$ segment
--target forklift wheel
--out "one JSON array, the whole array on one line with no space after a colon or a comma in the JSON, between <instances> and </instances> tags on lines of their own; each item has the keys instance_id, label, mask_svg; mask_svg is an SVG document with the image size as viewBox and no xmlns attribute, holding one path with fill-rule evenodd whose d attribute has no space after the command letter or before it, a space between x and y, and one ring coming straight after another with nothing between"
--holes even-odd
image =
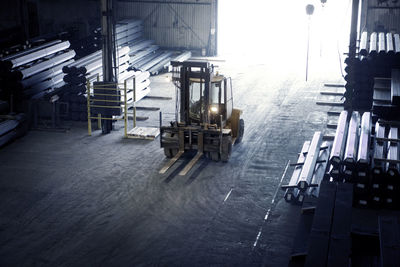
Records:
<instances>
[{"instance_id":1,"label":"forklift wheel","mask_svg":"<svg viewBox=\"0 0 400 267\"><path fill-rule=\"evenodd\" d=\"M164 153L167 158L171 158L175 156L178 153L178 149L174 149L164 148Z\"/></svg>"},{"instance_id":2,"label":"forklift wheel","mask_svg":"<svg viewBox=\"0 0 400 267\"><path fill-rule=\"evenodd\" d=\"M210 152L210 156L211 160L215 161L219 161L219 153L217 152Z\"/></svg>"},{"instance_id":3,"label":"forklift wheel","mask_svg":"<svg viewBox=\"0 0 400 267\"><path fill-rule=\"evenodd\" d=\"M222 152L220 156L222 162L227 162L229 160L232 148L232 138L231 136L227 136L223 138L222 143Z\"/></svg>"},{"instance_id":4,"label":"forklift wheel","mask_svg":"<svg viewBox=\"0 0 400 267\"><path fill-rule=\"evenodd\" d=\"M244 121L245 120L241 119L239 121L239 131L238 136L235 142L235 144L239 144L242 140L244 133Z\"/></svg>"},{"instance_id":5,"label":"forklift wheel","mask_svg":"<svg viewBox=\"0 0 400 267\"><path fill-rule=\"evenodd\" d=\"M167 158L172 158L172 153L171 149L167 148L164 148L164 153Z\"/></svg>"}]
</instances>

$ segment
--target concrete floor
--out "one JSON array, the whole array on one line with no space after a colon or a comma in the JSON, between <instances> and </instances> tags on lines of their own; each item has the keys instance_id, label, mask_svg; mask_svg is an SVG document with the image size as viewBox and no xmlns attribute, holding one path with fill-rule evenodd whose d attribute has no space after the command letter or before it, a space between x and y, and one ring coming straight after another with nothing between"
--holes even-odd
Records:
<instances>
[{"instance_id":1,"label":"concrete floor","mask_svg":"<svg viewBox=\"0 0 400 267\"><path fill-rule=\"evenodd\" d=\"M325 131L325 125L330 119L326 112L330 108L314 105L325 82L342 82L337 74L325 73L315 75L312 81L305 83L303 75L262 64L239 64L235 62L218 62L221 73L226 73L233 77L235 106L244 109L245 135L242 143L234 147L229 163L218 163L203 159L184 177L177 174L191 158L182 158L165 176L157 173L167 161L157 141L124 140L121 126L108 135L101 135L98 131L89 137L85 123L75 123L67 133L33 132L0 150L0 266L287 266L300 209L284 202L283 193L278 187L289 160L294 161L304 141L311 138L315 130ZM174 88L164 75L153 78L152 95L174 95ZM164 113L172 113L175 102L163 100L143 100L137 106L159 106ZM157 125L158 111L142 111L138 114L149 116L149 120L138 125ZM282 183L287 183L291 173L290 167Z\"/></svg>"}]
</instances>

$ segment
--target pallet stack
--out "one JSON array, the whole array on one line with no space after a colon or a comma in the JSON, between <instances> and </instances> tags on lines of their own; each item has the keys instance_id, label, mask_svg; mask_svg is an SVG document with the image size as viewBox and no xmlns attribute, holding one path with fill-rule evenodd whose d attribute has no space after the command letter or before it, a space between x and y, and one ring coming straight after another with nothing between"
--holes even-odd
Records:
<instances>
[{"instance_id":1,"label":"pallet stack","mask_svg":"<svg viewBox=\"0 0 400 267\"><path fill-rule=\"evenodd\" d=\"M75 51L68 49L71 44L67 41L55 40L36 47L31 48L18 53L1 58L0 65L0 76L2 96L3 100L9 100L12 94L14 100L23 99L39 99L55 92L57 88L64 86L62 68L66 65L72 63L75 55Z\"/></svg>"},{"instance_id":2,"label":"pallet stack","mask_svg":"<svg viewBox=\"0 0 400 267\"><path fill-rule=\"evenodd\" d=\"M374 77L386 78L390 78L392 68L400 68L400 41L399 34L387 33L378 33L374 32L370 34L367 32L363 32L361 36L359 52L357 58L348 58L345 60L346 66L345 70L347 74L345 75L346 85L346 94L345 92L346 99L345 104L349 107L351 107L356 110L369 110L372 106L372 100L374 84Z\"/></svg>"}]
</instances>

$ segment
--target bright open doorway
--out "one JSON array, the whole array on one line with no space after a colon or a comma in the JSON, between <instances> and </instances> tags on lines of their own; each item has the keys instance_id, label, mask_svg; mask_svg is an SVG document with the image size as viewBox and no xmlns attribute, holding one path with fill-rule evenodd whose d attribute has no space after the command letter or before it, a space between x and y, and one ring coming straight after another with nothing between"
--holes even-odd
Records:
<instances>
[{"instance_id":1,"label":"bright open doorway","mask_svg":"<svg viewBox=\"0 0 400 267\"><path fill-rule=\"evenodd\" d=\"M219 55L229 58L241 59L247 61L273 65L276 69L284 69L288 71L305 72L307 45L308 25L310 25L310 52L309 56L310 72L321 71L328 71L321 68L321 63L325 67L340 74L341 62L346 57L342 54L347 52L350 28L351 6L351 0L329 0L323 5L320 0L249 0L245 1L235 0L219 0ZM306 16L306 4L313 4L314 12L312 16Z\"/></svg>"}]
</instances>

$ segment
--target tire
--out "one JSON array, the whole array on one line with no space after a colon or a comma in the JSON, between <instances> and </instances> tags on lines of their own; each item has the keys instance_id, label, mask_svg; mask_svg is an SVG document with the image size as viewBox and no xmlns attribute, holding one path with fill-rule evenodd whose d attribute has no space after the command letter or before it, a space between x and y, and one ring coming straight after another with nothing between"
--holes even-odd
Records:
<instances>
[{"instance_id":1,"label":"tire","mask_svg":"<svg viewBox=\"0 0 400 267\"><path fill-rule=\"evenodd\" d=\"M239 144L242 140L244 133L244 121L245 120L241 119L239 121L239 131L238 136L235 142L235 144Z\"/></svg>"},{"instance_id":2,"label":"tire","mask_svg":"<svg viewBox=\"0 0 400 267\"><path fill-rule=\"evenodd\" d=\"M230 136L225 136L227 137L223 137L222 142L222 152L220 156L222 162L227 162L229 159L231 154L232 146L232 137Z\"/></svg>"},{"instance_id":3,"label":"tire","mask_svg":"<svg viewBox=\"0 0 400 267\"><path fill-rule=\"evenodd\" d=\"M164 153L167 158L171 158L175 156L178 152L178 149L176 148L164 148ZM165 138L167 139L174 140L178 138L177 136L173 135L169 134L171 133L166 133L166 134Z\"/></svg>"},{"instance_id":4,"label":"tire","mask_svg":"<svg viewBox=\"0 0 400 267\"><path fill-rule=\"evenodd\" d=\"M167 148L164 148L164 153L167 158L172 158L172 153L171 149Z\"/></svg>"},{"instance_id":5,"label":"tire","mask_svg":"<svg viewBox=\"0 0 400 267\"><path fill-rule=\"evenodd\" d=\"M210 156L211 160L215 161L219 161L219 152L210 152Z\"/></svg>"},{"instance_id":6,"label":"tire","mask_svg":"<svg viewBox=\"0 0 400 267\"><path fill-rule=\"evenodd\" d=\"M173 158L176 154L177 154L179 150L175 148L173 149L169 149L171 150L171 154Z\"/></svg>"}]
</instances>

